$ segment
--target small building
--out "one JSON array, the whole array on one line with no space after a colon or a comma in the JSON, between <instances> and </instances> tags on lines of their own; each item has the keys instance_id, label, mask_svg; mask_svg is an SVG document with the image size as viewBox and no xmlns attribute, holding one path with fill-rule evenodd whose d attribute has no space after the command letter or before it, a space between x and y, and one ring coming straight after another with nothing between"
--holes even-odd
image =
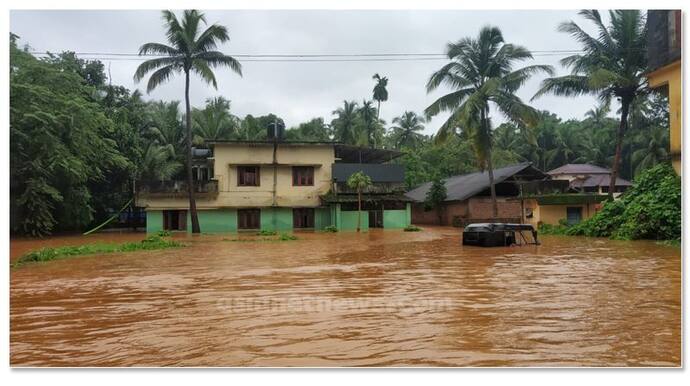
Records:
<instances>
[{"instance_id":1,"label":"small building","mask_svg":"<svg viewBox=\"0 0 690 386\"><path fill-rule=\"evenodd\" d=\"M649 86L668 95L669 107L670 139L670 152L673 166L677 173L681 174L681 153L682 145L681 141L682 121L682 83L681 79L682 73L681 65L682 37L682 10L649 10L647 14L647 44L648 70L647 77Z\"/></svg>"},{"instance_id":2,"label":"small building","mask_svg":"<svg viewBox=\"0 0 690 386\"><path fill-rule=\"evenodd\" d=\"M320 230L332 225L341 230L352 230L356 228L357 214L357 194L347 188L346 181L350 174L361 170L372 178L373 186L365 192L361 228L365 231L371 227L403 228L410 224L410 200L404 196L404 171L402 166L388 163L402 154L391 150L365 148L329 142L289 141L279 139L262 141L208 141L208 151L194 151L194 174L199 223L202 233L247 231L288 231L298 229ZM138 181L136 205L145 209L147 232L155 232L160 230L191 231L186 181Z\"/></svg>"},{"instance_id":3,"label":"small building","mask_svg":"<svg viewBox=\"0 0 690 386\"><path fill-rule=\"evenodd\" d=\"M592 216L601 208L601 204L608 196L601 191L604 187L608 188L608 180L597 178L611 172L592 165L567 166L545 173L528 163L522 163L493 170L497 197L498 217L493 219L493 213L488 175L487 171L455 176L443 180L447 191L447 199L440 209L428 208L424 202L431 185L430 181L421 185L405 194L414 202L412 206L412 224L432 224L451 225L461 227L473 223L503 222L508 223L526 223L537 227L542 224L556 225L564 221L570 224L577 223ZM620 190L624 190L629 185L622 180Z\"/></svg>"},{"instance_id":4,"label":"small building","mask_svg":"<svg viewBox=\"0 0 690 386\"><path fill-rule=\"evenodd\" d=\"M447 197L440 210L426 207L425 202L426 196L431 187L431 182L427 182L407 192L406 196L413 200L412 211L412 223L417 224L435 224L461 226L472 223L491 222L503 222L516 223L521 222L523 217L522 213L521 184L532 181L542 181L550 177L527 162L500 168L494 170L494 180L497 197L498 209L498 218L493 218L493 214L488 171L478 172L450 177L444 180L447 193Z\"/></svg>"},{"instance_id":5,"label":"small building","mask_svg":"<svg viewBox=\"0 0 690 386\"><path fill-rule=\"evenodd\" d=\"M590 164L567 164L547 172L550 177L555 180L568 180L570 191L584 193L592 193L600 195L608 193L610 187L611 175L611 170ZM616 197L633 185L631 182L618 177L616 180L614 195Z\"/></svg>"}]
</instances>

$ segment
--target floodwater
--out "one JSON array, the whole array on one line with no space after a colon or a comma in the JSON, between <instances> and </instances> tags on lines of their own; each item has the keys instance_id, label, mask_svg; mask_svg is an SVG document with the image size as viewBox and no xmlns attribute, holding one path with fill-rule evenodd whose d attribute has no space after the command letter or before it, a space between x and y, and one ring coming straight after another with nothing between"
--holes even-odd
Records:
<instances>
[{"instance_id":1,"label":"floodwater","mask_svg":"<svg viewBox=\"0 0 690 386\"><path fill-rule=\"evenodd\" d=\"M645 242L628 242L570 237L544 237L542 246L502 248L462 247L458 230L450 228L429 228L417 233L378 230L360 234L300 233L297 241L227 241L237 236L205 236L185 238L191 246L179 249L85 256L29 265L11 270L10 359L12 366L681 366L681 249ZM127 240L142 238L143 234L120 234L89 238L67 237L42 241L12 240L11 255L15 258L30 249L48 245L71 245L80 241Z\"/></svg>"}]
</instances>

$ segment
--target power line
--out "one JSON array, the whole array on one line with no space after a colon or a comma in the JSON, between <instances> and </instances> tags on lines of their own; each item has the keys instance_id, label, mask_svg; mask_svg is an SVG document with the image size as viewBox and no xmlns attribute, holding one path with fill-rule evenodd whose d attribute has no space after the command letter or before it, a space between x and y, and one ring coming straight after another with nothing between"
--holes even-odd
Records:
<instances>
[{"instance_id":1,"label":"power line","mask_svg":"<svg viewBox=\"0 0 690 386\"><path fill-rule=\"evenodd\" d=\"M239 54L229 55L238 58L242 58L242 62L383 62L406 61L429 61L448 60L447 54L419 53L392 53L374 54L357 53L353 54ZM140 55L133 53L78 52L74 52L75 55L79 56L83 59L109 61L143 61L151 58L166 57L162 55ZM533 51L533 56L537 57L570 55L580 53L583 51L559 50L553 50L551 51ZM29 51L29 53L39 56L50 56L49 52Z\"/></svg>"}]
</instances>

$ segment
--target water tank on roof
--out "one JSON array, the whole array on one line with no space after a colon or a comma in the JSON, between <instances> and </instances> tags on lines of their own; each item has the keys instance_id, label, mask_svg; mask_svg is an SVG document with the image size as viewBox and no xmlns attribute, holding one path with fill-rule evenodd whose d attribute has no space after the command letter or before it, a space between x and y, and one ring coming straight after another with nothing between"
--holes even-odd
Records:
<instances>
[{"instance_id":1,"label":"water tank on roof","mask_svg":"<svg viewBox=\"0 0 690 386\"><path fill-rule=\"evenodd\" d=\"M270 140L283 140L285 133L285 125L282 120L278 119L274 121L267 124L267 138Z\"/></svg>"}]
</instances>

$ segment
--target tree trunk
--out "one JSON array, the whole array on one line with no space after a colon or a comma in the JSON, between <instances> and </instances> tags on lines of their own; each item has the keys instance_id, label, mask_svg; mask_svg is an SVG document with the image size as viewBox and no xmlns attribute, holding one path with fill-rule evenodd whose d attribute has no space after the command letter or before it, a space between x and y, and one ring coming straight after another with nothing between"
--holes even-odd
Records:
<instances>
[{"instance_id":1,"label":"tree trunk","mask_svg":"<svg viewBox=\"0 0 690 386\"><path fill-rule=\"evenodd\" d=\"M192 233L199 234L200 230L195 200L195 196L194 181L192 171L192 132L191 113L189 93L190 78L188 69L185 73L185 92L186 114L186 127L187 161L187 181L188 185L189 207L192 225Z\"/></svg>"},{"instance_id":2,"label":"tree trunk","mask_svg":"<svg viewBox=\"0 0 690 386\"><path fill-rule=\"evenodd\" d=\"M380 114L380 109L381 101L379 100L377 100L377 122L378 122Z\"/></svg>"},{"instance_id":3,"label":"tree trunk","mask_svg":"<svg viewBox=\"0 0 690 386\"><path fill-rule=\"evenodd\" d=\"M492 214L494 219L498 217L498 211L496 193L494 181L494 175L492 157L491 152L492 154L490 147L487 151L487 163L491 194L492 206Z\"/></svg>"},{"instance_id":4,"label":"tree trunk","mask_svg":"<svg viewBox=\"0 0 690 386\"><path fill-rule=\"evenodd\" d=\"M358 189L358 211L357 226L356 231L359 232L360 232L361 217L361 191L362 190Z\"/></svg>"},{"instance_id":5,"label":"tree trunk","mask_svg":"<svg viewBox=\"0 0 690 386\"><path fill-rule=\"evenodd\" d=\"M625 132L627 128L627 124L629 108L633 98L623 97L621 100L621 114L620 123L616 135L616 142L615 153L612 166L609 187L608 198L612 200L615 190L615 186L618 174L619 165L622 151L622 143Z\"/></svg>"}]
</instances>

